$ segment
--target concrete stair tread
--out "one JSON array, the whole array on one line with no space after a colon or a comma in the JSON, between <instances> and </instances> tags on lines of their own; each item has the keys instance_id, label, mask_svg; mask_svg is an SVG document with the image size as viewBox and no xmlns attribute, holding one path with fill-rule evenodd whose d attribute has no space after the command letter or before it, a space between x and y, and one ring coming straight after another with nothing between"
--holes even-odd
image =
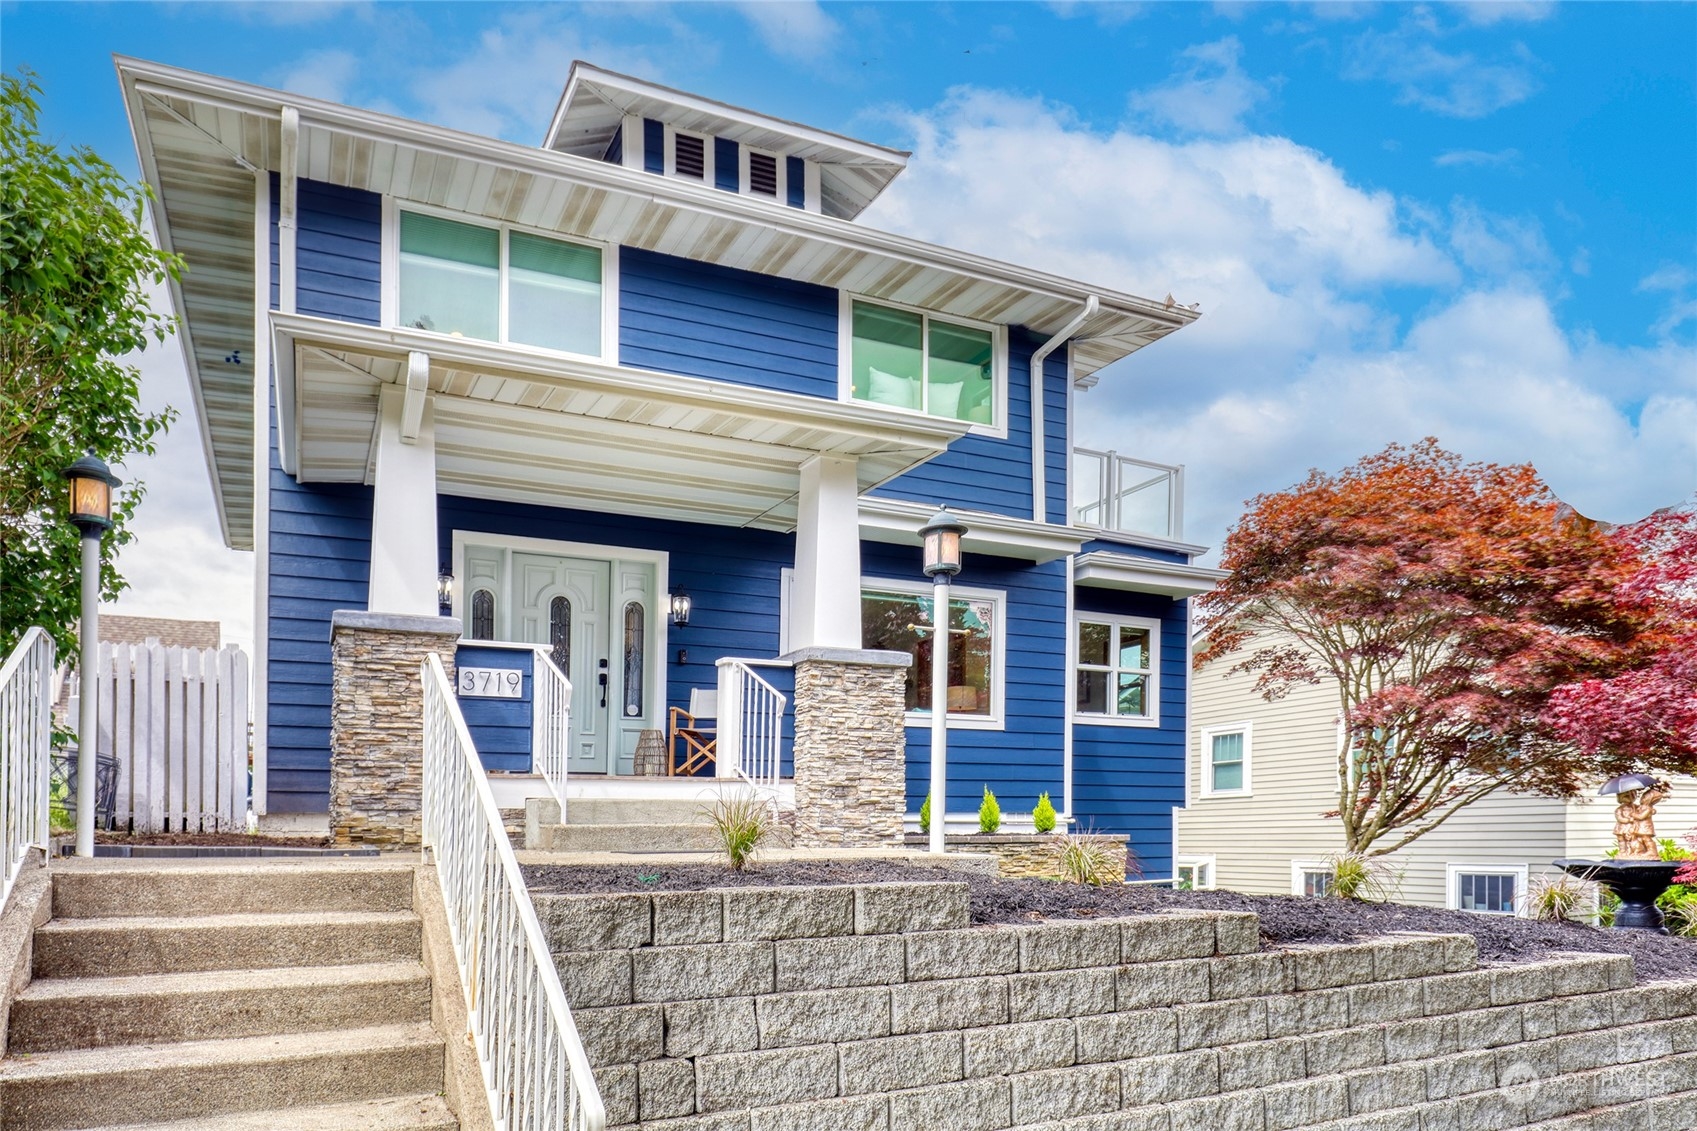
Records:
<instances>
[{"instance_id":1,"label":"concrete stair tread","mask_svg":"<svg viewBox=\"0 0 1697 1131\"><path fill-rule=\"evenodd\" d=\"M458 1122L440 1096L420 1094L376 1100L330 1105L321 1105L231 1114L162 1123L111 1125L90 1131L293 1131L308 1127L314 1131L447 1131L458 1128Z\"/></svg>"},{"instance_id":2,"label":"concrete stair tread","mask_svg":"<svg viewBox=\"0 0 1697 1131\"><path fill-rule=\"evenodd\" d=\"M252 1066L410 1048L427 1049L444 1045L442 1039L426 1022L355 1029L51 1051L0 1060L0 1085L73 1083L80 1078L101 1077L113 1074L244 1064Z\"/></svg>"},{"instance_id":3,"label":"concrete stair tread","mask_svg":"<svg viewBox=\"0 0 1697 1131\"><path fill-rule=\"evenodd\" d=\"M420 920L415 911L397 911L248 913L54 919L36 929L36 935L73 934L102 931L127 932L164 929L169 930L233 927L260 928L309 925L330 926L409 922Z\"/></svg>"},{"instance_id":4,"label":"concrete stair tread","mask_svg":"<svg viewBox=\"0 0 1697 1131\"><path fill-rule=\"evenodd\" d=\"M187 992L204 993L225 990L270 988L281 989L332 988L362 985L419 983L428 981L428 975L420 962L396 962L304 967L285 967L88 977L53 977L33 979L13 1000L20 1002L72 1001L90 998L113 998L170 995Z\"/></svg>"}]
</instances>

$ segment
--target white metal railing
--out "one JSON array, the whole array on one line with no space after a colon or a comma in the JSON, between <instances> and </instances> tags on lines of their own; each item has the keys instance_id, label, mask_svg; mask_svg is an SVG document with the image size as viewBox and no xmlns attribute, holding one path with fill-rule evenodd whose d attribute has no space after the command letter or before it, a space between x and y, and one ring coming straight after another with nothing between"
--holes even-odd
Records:
<instances>
[{"instance_id":1,"label":"white metal railing","mask_svg":"<svg viewBox=\"0 0 1697 1131\"><path fill-rule=\"evenodd\" d=\"M466 1000L471 1031L482 1069L495 1126L503 1131L604 1131L606 1114L550 952L481 763L439 657L432 652L423 665L423 841L434 857Z\"/></svg>"},{"instance_id":2,"label":"white metal railing","mask_svg":"<svg viewBox=\"0 0 1697 1131\"><path fill-rule=\"evenodd\" d=\"M560 806L562 822L565 818L567 802L567 766L569 750L569 728L573 689L569 680L554 662L548 650L539 647L534 650L532 745L533 768L541 775Z\"/></svg>"},{"instance_id":3,"label":"white metal railing","mask_svg":"<svg viewBox=\"0 0 1697 1131\"><path fill-rule=\"evenodd\" d=\"M775 801L781 774L782 727L788 697L753 670L755 666L790 667L787 662L724 658L717 661L718 703L716 762L720 776L735 776Z\"/></svg>"},{"instance_id":4,"label":"white metal railing","mask_svg":"<svg viewBox=\"0 0 1697 1131\"><path fill-rule=\"evenodd\" d=\"M1073 514L1077 524L1118 532L1144 534L1177 540L1183 538L1183 467L1140 460L1113 452L1078 448L1073 450Z\"/></svg>"},{"instance_id":5,"label":"white metal railing","mask_svg":"<svg viewBox=\"0 0 1697 1131\"><path fill-rule=\"evenodd\" d=\"M52 740L51 714L55 653L51 637L39 626L28 629L0 668L0 846L5 854L0 864L0 910L4 907L26 855L33 847L47 851L50 759Z\"/></svg>"}]
</instances>

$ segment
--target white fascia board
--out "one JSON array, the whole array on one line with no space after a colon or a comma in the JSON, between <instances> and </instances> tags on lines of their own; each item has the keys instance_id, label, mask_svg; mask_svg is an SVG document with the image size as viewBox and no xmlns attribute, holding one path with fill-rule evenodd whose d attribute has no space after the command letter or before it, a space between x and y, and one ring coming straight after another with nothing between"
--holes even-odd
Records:
<instances>
[{"instance_id":1,"label":"white fascia board","mask_svg":"<svg viewBox=\"0 0 1697 1131\"><path fill-rule=\"evenodd\" d=\"M275 380L275 392L278 433L278 449L280 468L288 475L299 476L299 436L297 427L298 387L296 376L296 359L294 335L278 326L279 319L289 317L271 310L271 357Z\"/></svg>"},{"instance_id":2,"label":"white fascia board","mask_svg":"<svg viewBox=\"0 0 1697 1131\"><path fill-rule=\"evenodd\" d=\"M1176 598L1196 596L1213 591L1229 575L1229 571L1179 563L1167 562L1105 551L1096 551L1078 556L1074 564L1074 585L1148 593Z\"/></svg>"},{"instance_id":3,"label":"white fascia board","mask_svg":"<svg viewBox=\"0 0 1697 1131\"><path fill-rule=\"evenodd\" d=\"M1194 544L1149 534L1141 534L1119 531L1105 531L1097 527L1073 527L1074 530L1082 534L1085 541L1105 541L1143 548L1184 554L1193 559L1207 553L1212 547L1199 544ZM1115 551L1101 551L1111 553Z\"/></svg>"},{"instance_id":4,"label":"white fascia board","mask_svg":"<svg viewBox=\"0 0 1697 1131\"><path fill-rule=\"evenodd\" d=\"M775 209L767 202L566 153L539 149L121 56L116 61L126 80L168 95L279 119L284 104L298 108L303 130L311 126L445 155L479 158L518 171L580 183L638 199L762 227L856 251L878 254L919 266L946 270L1076 306L1095 293L1103 309L1181 329L1199 315L1179 305L1169 309L1160 302L880 231L849 221L799 209Z\"/></svg>"},{"instance_id":5,"label":"white fascia board","mask_svg":"<svg viewBox=\"0 0 1697 1131\"><path fill-rule=\"evenodd\" d=\"M1078 531L1005 516L951 507L951 511L968 529L962 540L963 551L1034 561L1040 563L1056 560L1078 552L1082 542ZM907 545L920 545L919 531L937 510L929 504L893 499L862 497L859 508L861 536L870 541Z\"/></svg>"}]
</instances>

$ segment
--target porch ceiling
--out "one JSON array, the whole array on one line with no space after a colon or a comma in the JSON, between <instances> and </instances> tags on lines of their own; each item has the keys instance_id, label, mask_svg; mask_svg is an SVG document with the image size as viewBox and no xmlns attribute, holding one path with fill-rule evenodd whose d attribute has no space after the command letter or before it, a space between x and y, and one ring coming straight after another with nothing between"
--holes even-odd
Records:
<instances>
[{"instance_id":1,"label":"porch ceiling","mask_svg":"<svg viewBox=\"0 0 1697 1131\"><path fill-rule=\"evenodd\" d=\"M963 424L917 418L892 421L888 414L863 406L589 362L412 332L379 330L302 316L273 315L285 464L305 482L370 482L379 396L383 384L405 386L410 351L428 355L428 392L434 396L438 488L449 493L698 522L782 530L794 529L800 466L818 453L856 457L863 492L934 456L966 431Z\"/></svg>"}]
</instances>

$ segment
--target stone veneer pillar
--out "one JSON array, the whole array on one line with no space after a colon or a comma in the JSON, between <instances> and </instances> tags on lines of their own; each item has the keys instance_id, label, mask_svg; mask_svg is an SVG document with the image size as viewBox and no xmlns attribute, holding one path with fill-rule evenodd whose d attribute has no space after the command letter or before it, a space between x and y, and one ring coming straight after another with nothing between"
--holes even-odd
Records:
<instances>
[{"instance_id":1,"label":"stone veneer pillar","mask_svg":"<svg viewBox=\"0 0 1697 1131\"><path fill-rule=\"evenodd\" d=\"M421 666L431 651L441 656L450 681L454 680L454 648L462 632L459 619L340 610L333 613L331 638L333 679L331 724L330 827L334 843L370 845L386 848L416 848L421 841L422 741L423 735Z\"/></svg>"},{"instance_id":2,"label":"stone veneer pillar","mask_svg":"<svg viewBox=\"0 0 1697 1131\"><path fill-rule=\"evenodd\" d=\"M795 664L795 738L793 752L796 811L795 842L798 846L899 846L902 842L906 797L904 673L913 660L906 652L804 647L785 656Z\"/></svg>"}]
</instances>

